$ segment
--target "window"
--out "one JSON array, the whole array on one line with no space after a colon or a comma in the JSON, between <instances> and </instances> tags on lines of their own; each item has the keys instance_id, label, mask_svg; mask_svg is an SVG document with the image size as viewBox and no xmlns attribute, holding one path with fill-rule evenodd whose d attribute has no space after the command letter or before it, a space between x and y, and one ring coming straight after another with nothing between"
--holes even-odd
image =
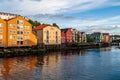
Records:
<instances>
[{"instance_id":1,"label":"window","mask_svg":"<svg viewBox=\"0 0 120 80\"><path fill-rule=\"evenodd\" d=\"M12 26L15 28L16 28L16 25Z\"/></svg>"},{"instance_id":2,"label":"window","mask_svg":"<svg viewBox=\"0 0 120 80\"><path fill-rule=\"evenodd\" d=\"M23 34L23 31L21 31L21 34Z\"/></svg>"},{"instance_id":3,"label":"window","mask_svg":"<svg viewBox=\"0 0 120 80\"><path fill-rule=\"evenodd\" d=\"M0 35L0 39L3 39L3 35Z\"/></svg>"},{"instance_id":4,"label":"window","mask_svg":"<svg viewBox=\"0 0 120 80\"><path fill-rule=\"evenodd\" d=\"M18 26L17 29L20 29L20 26Z\"/></svg>"},{"instance_id":5,"label":"window","mask_svg":"<svg viewBox=\"0 0 120 80\"><path fill-rule=\"evenodd\" d=\"M26 33L29 34L29 32Z\"/></svg>"},{"instance_id":6,"label":"window","mask_svg":"<svg viewBox=\"0 0 120 80\"><path fill-rule=\"evenodd\" d=\"M24 36L24 39L30 39L30 36Z\"/></svg>"},{"instance_id":7,"label":"window","mask_svg":"<svg viewBox=\"0 0 120 80\"><path fill-rule=\"evenodd\" d=\"M29 29L29 26L24 26L24 29Z\"/></svg>"},{"instance_id":8,"label":"window","mask_svg":"<svg viewBox=\"0 0 120 80\"><path fill-rule=\"evenodd\" d=\"M12 34L12 32L14 31L10 30L10 34Z\"/></svg>"},{"instance_id":9,"label":"window","mask_svg":"<svg viewBox=\"0 0 120 80\"><path fill-rule=\"evenodd\" d=\"M17 41L17 44L20 44L20 41Z\"/></svg>"},{"instance_id":10,"label":"window","mask_svg":"<svg viewBox=\"0 0 120 80\"><path fill-rule=\"evenodd\" d=\"M49 43L49 40L47 38L46 43Z\"/></svg>"},{"instance_id":11,"label":"window","mask_svg":"<svg viewBox=\"0 0 120 80\"><path fill-rule=\"evenodd\" d=\"M56 35L56 43L58 43L58 37Z\"/></svg>"},{"instance_id":12,"label":"window","mask_svg":"<svg viewBox=\"0 0 120 80\"><path fill-rule=\"evenodd\" d=\"M20 41L20 44L23 44L23 41Z\"/></svg>"},{"instance_id":13,"label":"window","mask_svg":"<svg viewBox=\"0 0 120 80\"><path fill-rule=\"evenodd\" d=\"M0 41L0 46L2 43L2 41Z\"/></svg>"},{"instance_id":14,"label":"window","mask_svg":"<svg viewBox=\"0 0 120 80\"><path fill-rule=\"evenodd\" d=\"M49 31L46 31L46 40L47 38L46 43L49 43Z\"/></svg>"},{"instance_id":15,"label":"window","mask_svg":"<svg viewBox=\"0 0 120 80\"><path fill-rule=\"evenodd\" d=\"M10 24L10 28L13 28L13 26L14 25Z\"/></svg>"},{"instance_id":16,"label":"window","mask_svg":"<svg viewBox=\"0 0 120 80\"><path fill-rule=\"evenodd\" d=\"M2 27L2 23L0 23L0 29Z\"/></svg>"},{"instance_id":17,"label":"window","mask_svg":"<svg viewBox=\"0 0 120 80\"><path fill-rule=\"evenodd\" d=\"M18 36L17 38L18 40L22 40L23 38L23 36Z\"/></svg>"},{"instance_id":18,"label":"window","mask_svg":"<svg viewBox=\"0 0 120 80\"><path fill-rule=\"evenodd\" d=\"M25 30L24 33L25 34L26 34Z\"/></svg>"},{"instance_id":19,"label":"window","mask_svg":"<svg viewBox=\"0 0 120 80\"><path fill-rule=\"evenodd\" d=\"M23 41L17 41L17 44L21 45L22 43L23 45Z\"/></svg>"},{"instance_id":20,"label":"window","mask_svg":"<svg viewBox=\"0 0 120 80\"><path fill-rule=\"evenodd\" d=\"M16 40L15 42L14 40L13 44L17 44Z\"/></svg>"},{"instance_id":21,"label":"window","mask_svg":"<svg viewBox=\"0 0 120 80\"><path fill-rule=\"evenodd\" d=\"M27 41L24 41L24 44L27 44Z\"/></svg>"},{"instance_id":22,"label":"window","mask_svg":"<svg viewBox=\"0 0 120 80\"><path fill-rule=\"evenodd\" d=\"M17 30L17 34L20 34L22 32L18 31Z\"/></svg>"},{"instance_id":23,"label":"window","mask_svg":"<svg viewBox=\"0 0 120 80\"><path fill-rule=\"evenodd\" d=\"M0 33L4 32L2 31L4 30L0 29Z\"/></svg>"},{"instance_id":24,"label":"window","mask_svg":"<svg viewBox=\"0 0 120 80\"><path fill-rule=\"evenodd\" d=\"M27 26L27 29L30 29L30 26Z\"/></svg>"},{"instance_id":25,"label":"window","mask_svg":"<svg viewBox=\"0 0 120 80\"><path fill-rule=\"evenodd\" d=\"M23 34L23 31L17 31L17 34Z\"/></svg>"},{"instance_id":26,"label":"window","mask_svg":"<svg viewBox=\"0 0 120 80\"><path fill-rule=\"evenodd\" d=\"M12 39L12 35L10 35L10 39Z\"/></svg>"},{"instance_id":27,"label":"window","mask_svg":"<svg viewBox=\"0 0 120 80\"><path fill-rule=\"evenodd\" d=\"M23 29L23 26L20 26L20 29Z\"/></svg>"},{"instance_id":28,"label":"window","mask_svg":"<svg viewBox=\"0 0 120 80\"><path fill-rule=\"evenodd\" d=\"M23 20L19 20L18 19L17 24L23 24Z\"/></svg>"},{"instance_id":29,"label":"window","mask_svg":"<svg viewBox=\"0 0 120 80\"><path fill-rule=\"evenodd\" d=\"M14 39L16 39L16 36L13 36Z\"/></svg>"},{"instance_id":30,"label":"window","mask_svg":"<svg viewBox=\"0 0 120 80\"><path fill-rule=\"evenodd\" d=\"M56 35L58 35L58 32L56 30Z\"/></svg>"},{"instance_id":31,"label":"window","mask_svg":"<svg viewBox=\"0 0 120 80\"><path fill-rule=\"evenodd\" d=\"M23 26L18 26L17 29L23 29Z\"/></svg>"},{"instance_id":32,"label":"window","mask_svg":"<svg viewBox=\"0 0 120 80\"><path fill-rule=\"evenodd\" d=\"M14 30L13 33L16 34L16 30Z\"/></svg>"}]
</instances>

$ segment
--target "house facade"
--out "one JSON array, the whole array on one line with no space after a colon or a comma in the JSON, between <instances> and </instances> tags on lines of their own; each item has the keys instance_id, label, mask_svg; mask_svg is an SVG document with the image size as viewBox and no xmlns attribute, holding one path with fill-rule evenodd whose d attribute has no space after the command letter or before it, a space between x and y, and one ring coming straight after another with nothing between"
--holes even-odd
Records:
<instances>
[{"instance_id":1,"label":"house facade","mask_svg":"<svg viewBox=\"0 0 120 80\"><path fill-rule=\"evenodd\" d=\"M42 25L35 27L33 30L38 38L38 45L60 45L61 43L61 30L59 28L46 24L42 24Z\"/></svg>"},{"instance_id":2,"label":"house facade","mask_svg":"<svg viewBox=\"0 0 120 80\"><path fill-rule=\"evenodd\" d=\"M61 31L65 33L65 43L72 43L73 42L72 29L70 28L64 28L66 29L61 29Z\"/></svg>"},{"instance_id":3,"label":"house facade","mask_svg":"<svg viewBox=\"0 0 120 80\"><path fill-rule=\"evenodd\" d=\"M76 43L78 42L78 31L76 29L72 29L72 34L73 42Z\"/></svg>"},{"instance_id":4,"label":"house facade","mask_svg":"<svg viewBox=\"0 0 120 80\"><path fill-rule=\"evenodd\" d=\"M61 43L65 43L65 33L63 32L61 32Z\"/></svg>"},{"instance_id":5,"label":"house facade","mask_svg":"<svg viewBox=\"0 0 120 80\"><path fill-rule=\"evenodd\" d=\"M0 47L17 47L28 46L32 46L37 45L37 40L36 36L32 33L32 26L25 18L21 16L18 16L13 18L6 20L5 19L5 22L2 22L1 20L0 23L5 24L3 25L1 26L4 26L3 31L4 29L3 36L4 40L3 40L2 44L3 42L3 46ZM5 23L6 22L6 26Z\"/></svg>"},{"instance_id":6,"label":"house facade","mask_svg":"<svg viewBox=\"0 0 120 80\"><path fill-rule=\"evenodd\" d=\"M104 37L102 33L98 32L95 32L91 34L91 36L95 41L96 43L103 42L104 41Z\"/></svg>"},{"instance_id":7,"label":"house facade","mask_svg":"<svg viewBox=\"0 0 120 80\"><path fill-rule=\"evenodd\" d=\"M85 32L81 32L81 43L86 43L87 41L87 37Z\"/></svg>"},{"instance_id":8,"label":"house facade","mask_svg":"<svg viewBox=\"0 0 120 80\"><path fill-rule=\"evenodd\" d=\"M105 44L106 43L110 43L111 42L109 33L103 33L104 39Z\"/></svg>"},{"instance_id":9,"label":"house facade","mask_svg":"<svg viewBox=\"0 0 120 80\"><path fill-rule=\"evenodd\" d=\"M7 30L6 32L7 26L5 25L7 25L5 20L1 19L0 20L0 47L4 47L7 46L7 38L6 34L7 36Z\"/></svg>"},{"instance_id":10,"label":"house facade","mask_svg":"<svg viewBox=\"0 0 120 80\"><path fill-rule=\"evenodd\" d=\"M86 43L87 41L87 37L85 32L78 32L78 42L81 43Z\"/></svg>"}]
</instances>

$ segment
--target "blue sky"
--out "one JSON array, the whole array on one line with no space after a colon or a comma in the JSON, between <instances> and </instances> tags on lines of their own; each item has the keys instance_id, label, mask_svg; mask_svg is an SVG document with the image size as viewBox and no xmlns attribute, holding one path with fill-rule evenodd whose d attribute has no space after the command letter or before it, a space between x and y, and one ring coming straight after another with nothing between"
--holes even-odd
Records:
<instances>
[{"instance_id":1,"label":"blue sky","mask_svg":"<svg viewBox=\"0 0 120 80\"><path fill-rule=\"evenodd\" d=\"M40 21L42 23L47 23L51 24L55 22L56 23L61 27L59 28L64 28L68 27L75 28L81 31L84 31L88 33L96 32L100 31L101 32L108 32L112 34L120 34L120 0L75 0L77 1L71 0L0 0L0 11L3 12L7 12L11 13L20 14L24 16L26 16L31 19Z\"/></svg>"}]
</instances>

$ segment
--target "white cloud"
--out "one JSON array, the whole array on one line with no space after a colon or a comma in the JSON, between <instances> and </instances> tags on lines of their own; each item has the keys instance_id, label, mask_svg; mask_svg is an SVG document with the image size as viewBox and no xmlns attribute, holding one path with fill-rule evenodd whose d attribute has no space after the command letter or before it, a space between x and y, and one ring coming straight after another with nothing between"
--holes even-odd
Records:
<instances>
[{"instance_id":1,"label":"white cloud","mask_svg":"<svg viewBox=\"0 0 120 80\"><path fill-rule=\"evenodd\" d=\"M120 15L104 19L83 19L85 20L76 18L72 20L72 18L73 17L67 16L67 17L71 18L71 20L67 21L63 20L64 21L58 22L55 18L67 18L63 15L60 14L65 14L81 12L90 10L103 7L112 6L120 6L120 2L119 1L111 0L75 0L77 1L73 0L1 0L0 5L0 11L10 12L20 14L27 16L28 15L42 15L43 22L46 21L46 23L49 22L53 23L52 22L52 21L57 23L62 27L60 28L67 27L71 27L76 28L83 31L89 32L98 31L107 32L111 31L111 32L115 33L115 30L120 29L120 27L110 26L113 25L119 25L120 19ZM49 17L46 17L46 13L47 15ZM37 19L42 17L37 16L39 17ZM59 16L56 16L57 15ZM53 18L54 17L54 20Z\"/></svg>"},{"instance_id":2,"label":"white cloud","mask_svg":"<svg viewBox=\"0 0 120 80\"><path fill-rule=\"evenodd\" d=\"M107 0L75 0L77 1L71 0L1 0L2 3L0 3L0 8L1 6L0 10L3 10L3 8L5 12L5 10L8 11L15 12L17 13L16 11L18 11L18 13L23 14L25 15L36 14L52 14L67 13L71 12L72 13L76 12L80 12L88 10L102 7L107 6L111 6L111 5L113 6L120 5L120 3L119 2L115 2Z\"/></svg>"},{"instance_id":3,"label":"white cloud","mask_svg":"<svg viewBox=\"0 0 120 80\"><path fill-rule=\"evenodd\" d=\"M64 23L58 24L61 25L61 28L65 28L62 26L66 26L76 28L81 31L84 31L89 33L94 32L113 32L114 33L119 32L120 34L119 29L120 31L120 16L114 16L114 17L102 19L90 20L86 20L78 19L71 21L68 22L63 24Z\"/></svg>"}]
</instances>

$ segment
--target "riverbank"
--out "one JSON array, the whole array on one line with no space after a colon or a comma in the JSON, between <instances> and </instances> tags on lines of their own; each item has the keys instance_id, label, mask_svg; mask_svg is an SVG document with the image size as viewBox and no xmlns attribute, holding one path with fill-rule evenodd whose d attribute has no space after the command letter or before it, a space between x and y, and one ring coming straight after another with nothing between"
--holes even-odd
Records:
<instances>
[{"instance_id":1,"label":"riverbank","mask_svg":"<svg viewBox=\"0 0 120 80\"><path fill-rule=\"evenodd\" d=\"M58 51L73 50L88 49L92 48L96 48L105 47L109 46L109 44L103 43L85 43L83 44L69 44L55 45L47 45L43 47L36 46L34 47L19 47L5 48L1 48L0 51L0 55L1 59L3 57L11 57L20 56L24 56L38 54L43 54L47 51Z\"/></svg>"}]
</instances>

